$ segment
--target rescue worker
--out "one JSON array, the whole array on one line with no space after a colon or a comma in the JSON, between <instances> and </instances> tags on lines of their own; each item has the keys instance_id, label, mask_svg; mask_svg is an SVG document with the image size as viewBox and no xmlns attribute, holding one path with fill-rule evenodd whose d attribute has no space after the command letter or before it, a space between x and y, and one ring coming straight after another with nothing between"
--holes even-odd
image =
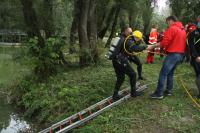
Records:
<instances>
[{"instance_id":1,"label":"rescue worker","mask_svg":"<svg viewBox=\"0 0 200 133\"><path fill-rule=\"evenodd\" d=\"M144 80L144 77L142 75L142 63L137 55L132 55L134 56L129 57L129 61L137 65L138 81L139 80ZM135 41L133 40L134 45L140 45L141 43L145 43L141 38L141 41Z\"/></svg>"},{"instance_id":2,"label":"rescue worker","mask_svg":"<svg viewBox=\"0 0 200 133\"><path fill-rule=\"evenodd\" d=\"M163 40L159 43L151 46L152 47L149 47L150 50L156 47L161 47L165 48L165 49L167 56L166 56L161 69L159 77L158 82L157 88L153 94L151 94L151 98L156 99L162 99L163 97L163 90L165 82L167 79L167 84L165 92L164 90L164 95L169 96L173 95L172 94L173 86L173 80L174 72L178 64L182 62L186 46L186 33L183 26L181 22L178 22L177 18L174 16L169 16L166 20L167 23L169 27L164 34Z\"/></svg>"},{"instance_id":3,"label":"rescue worker","mask_svg":"<svg viewBox=\"0 0 200 133\"><path fill-rule=\"evenodd\" d=\"M126 38L132 33L132 29L129 27L125 27L120 37L120 39L116 47L114 59L113 57L112 61L113 65L116 75L117 79L114 90L113 99L115 101L121 98L118 93L122 84L123 83L125 78L125 74L129 76L130 80L131 90L131 96L134 97L138 96L141 94L136 91L136 74L134 70L131 66L129 62L131 55L127 53L127 50L131 52L138 52L146 49L148 47L145 45L134 45L134 42L137 42L141 40L142 38L142 33L139 31L134 31L133 34L134 37L126 41L126 45L125 48L127 49L124 49L124 43Z\"/></svg>"},{"instance_id":4,"label":"rescue worker","mask_svg":"<svg viewBox=\"0 0 200 133\"><path fill-rule=\"evenodd\" d=\"M152 45L157 43L158 39L158 34L156 25L153 25L150 33L149 40L149 44ZM155 51L154 50L153 48L150 52L148 52L147 58L146 62L148 63L146 64L154 63L154 53L150 53Z\"/></svg>"},{"instance_id":5,"label":"rescue worker","mask_svg":"<svg viewBox=\"0 0 200 133\"><path fill-rule=\"evenodd\" d=\"M188 40L190 49L191 61L191 63L194 69L196 76L196 83L199 93L198 97L200 100L200 19L198 24L197 22L198 26L197 24L197 29L190 33Z\"/></svg>"},{"instance_id":6,"label":"rescue worker","mask_svg":"<svg viewBox=\"0 0 200 133\"><path fill-rule=\"evenodd\" d=\"M185 58L186 60L184 61L189 62L190 60L190 52L189 47L188 40L190 33L194 31L196 29L196 25L193 23L192 23L191 19L186 26L187 40L187 44L186 42L187 46L186 44Z\"/></svg>"}]
</instances>

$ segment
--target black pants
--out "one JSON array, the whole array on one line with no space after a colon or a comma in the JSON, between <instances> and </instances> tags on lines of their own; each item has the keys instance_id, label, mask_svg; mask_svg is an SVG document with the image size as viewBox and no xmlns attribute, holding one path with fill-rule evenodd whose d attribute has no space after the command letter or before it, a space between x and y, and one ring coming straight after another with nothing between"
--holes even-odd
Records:
<instances>
[{"instance_id":1,"label":"black pants","mask_svg":"<svg viewBox=\"0 0 200 133\"><path fill-rule=\"evenodd\" d=\"M191 63L194 69L196 76L196 77L200 76L200 63L197 63L193 57L191 60Z\"/></svg>"},{"instance_id":2,"label":"black pants","mask_svg":"<svg viewBox=\"0 0 200 133\"><path fill-rule=\"evenodd\" d=\"M138 77L142 77L142 64L140 60L137 56L132 56L130 59L130 61L137 65L137 67Z\"/></svg>"},{"instance_id":3,"label":"black pants","mask_svg":"<svg viewBox=\"0 0 200 133\"><path fill-rule=\"evenodd\" d=\"M130 80L131 89L131 93L134 93L136 90L136 74L132 67L131 68L130 64L127 64L125 67L124 64L121 64L114 60L112 61L113 65L117 78L116 85L115 83L114 95L118 95L118 92L121 86L125 79L125 74L129 76Z\"/></svg>"},{"instance_id":4,"label":"black pants","mask_svg":"<svg viewBox=\"0 0 200 133\"><path fill-rule=\"evenodd\" d=\"M189 46L187 44L186 49L184 59L187 63L188 62L190 61L190 55Z\"/></svg>"},{"instance_id":5,"label":"black pants","mask_svg":"<svg viewBox=\"0 0 200 133\"><path fill-rule=\"evenodd\" d=\"M191 63L194 69L196 76L196 84L198 88L199 92L199 98L200 96L200 63L197 63L193 57L191 60Z\"/></svg>"}]
</instances>

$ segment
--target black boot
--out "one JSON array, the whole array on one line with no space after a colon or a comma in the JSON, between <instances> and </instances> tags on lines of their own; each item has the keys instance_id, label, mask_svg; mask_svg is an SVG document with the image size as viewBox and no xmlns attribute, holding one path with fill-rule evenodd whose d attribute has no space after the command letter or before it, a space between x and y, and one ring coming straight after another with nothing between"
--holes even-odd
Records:
<instances>
[{"instance_id":1,"label":"black boot","mask_svg":"<svg viewBox=\"0 0 200 133\"><path fill-rule=\"evenodd\" d=\"M114 102L122 98L123 97L119 95L118 92L114 92L113 96L112 97Z\"/></svg>"},{"instance_id":2,"label":"black boot","mask_svg":"<svg viewBox=\"0 0 200 133\"><path fill-rule=\"evenodd\" d=\"M135 97L140 96L144 93L139 91L133 90L131 90L131 97Z\"/></svg>"},{"instance_id":3,"label":"black boot","mask_svg":"<svg viewBox=\"0 0 200 133\"><path fill-rule=\"evenodd\" d=\"M138 80L144 80L146 79L141 76L140 77L139 75Z\"/></svg>"}]
</instances>

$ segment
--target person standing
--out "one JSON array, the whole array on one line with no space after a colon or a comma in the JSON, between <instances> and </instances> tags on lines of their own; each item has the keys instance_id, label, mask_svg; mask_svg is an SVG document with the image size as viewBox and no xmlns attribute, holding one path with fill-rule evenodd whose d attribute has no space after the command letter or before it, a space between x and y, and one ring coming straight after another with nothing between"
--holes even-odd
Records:
<instances>
[{"instance_id":1,"label":"person standing","mask_svg":"<svg viewBox=\"0 0 200 133\"><path fill-rule=\"evenodd\" d=\"M148 49L150 50L156 47L160 46L164 48L166 52L167 55L164 60L162 67L160 71L157 88L156 89L152 95L151 93L150 97L153 99L162 99L164 94L165 95L168 96L172 95L173 85L173 80L174 72L178 64L182 62L186 46L186 32L185 32L183 24L177 20L176 16L170 16L166 18L166 21L169 27L164 34L163 40L159 43L155 45L153 45ZM167 80L167 84L166 89L163 94L163 90L165 83L166 79Z\"/></svg>"},{"instance_id":2,"label":"person standing","mask_svg":"<svg viewBox=\"0 0 200 133\"><path fill-rule=\"evenodd\" d=\"M115 49L114 55L112 59L112 63L116 74L117 79L114 90L113 99L115 101L121 98L121 97L118 93L121 86L124 81L125 77L125 75L128 75L130 79L131 91L131 96L134 97L138 96L141 94L136 91L136 74L134 70L131 66L129 62L130 55L127 52L127 50L131 52L138 52L146 49L148 47L145 45L134 45L133 42L136 41L140 41L142 38L142 33L138 31L134 31L133 34L134 38L131 38L125 42L126 39L132 33L132 29L130 27L126 27L123 31L120 37L120 39ZM127 45L125 46L124 47L124 42Z\"/></svg>"},{"instance_id":3,"label":"person standing","mask_svg":"<svg viewBox=\"0 0 200 133\"><path fill-rule=\"evenodd\" d=\"M199 25L197 25L197 29L190 33L189 38L188 36L188 40L190 51L191 59L191 63L194 69L196 76L196 83L199 93L198 97L200 100L200 18L199 20Z\"/></svg>"},{"instance_id":4,"label":"person standing","mask_svg":"<svg viewBox=\"0 0 200 133\"><path fill-rule=\"evenodd\" d=\"M190 60L190 55L189 44L188 40L190 33L194 31L196 29L196 25L193 23L192 23L191 19L186 26L184 27L186 27L187 39L187 44L186 42L187 46L186 44L185 58L186 60L184 61L189 62L190 62L191 58Z\"/></svg>"},{"instance_id":5,"label":"person standing","mask_svg":"<svg viewBox=\"0 0 200 133\"><path fill-rule=\"evenodd\" d=\"M157 43L158 41L158 34L156 25L153 25L150 33L149 39L148 43L149 41L149 45L153 45ZM146 64L154 63L154 52L153 54L154 50L153 48L152 50L148 52L147 58L146 62L148 63Z\"/></svg>"}]
</instances>

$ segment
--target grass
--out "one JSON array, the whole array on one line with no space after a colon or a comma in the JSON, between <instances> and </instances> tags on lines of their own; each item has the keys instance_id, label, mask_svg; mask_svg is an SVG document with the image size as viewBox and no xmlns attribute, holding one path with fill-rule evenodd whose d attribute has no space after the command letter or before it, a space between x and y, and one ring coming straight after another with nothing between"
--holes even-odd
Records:
<instances>
[{"instance_id":1,"label":"grass","mask_svg":"<svg viewBox=\"0 0 200 133\"><path fill-rule=\"evenodd\" d=\"M16 48L0 47L0 84L2 85L6 85L13 81L14 80L19 76L21 71L22 71L23 67L18 63L14 62L12 59L12 54L17 51L18 51L18 48Z\"/></svg>"},{"instance_id":2,"label":"grass","mask_svg":"<svg viewBox=\"0 0 200 133\"><path fill-rule=\"evenodd\" d=\"M140 97L131 99L118 106L113 108L95 119L89 124L79 129L74 130L77 133L128 133L126 132L135 133L168 133L185 132L198 133L200 125L200 112L193 104L190 100L180 84L180 83L175 77L174 88L174 96L171 97L167 97L162 100L153 100L149 99L149 95L155 90L157 84L150 85L148 89L145 93L145 95ZM176 74L189 73L181 77L184 81L184 82L188 87L193 95L194 97L197 93L197 89L195 85L194 78L195 76L189 64L184 63L177 68ZM157 58L155 64L148 65L146 64L143 65L143 73L147 80L142 84L153 82L157 80L160 68L161 68L161 63ZM144 56L142 56L143 61L144 63Z\"/></svg>"},{"instance_id":3,"label":"grass","mask_svg":"<svg viewBox=\"0 0 200 133\"><path fill-rule=\"evenodd\" d=\"M39 123L48 123L42 126L44 127L37 129L39 130L46 127L83 109L111 95L112 95L116 77L110 61L102 58L102 63L97 66L92 66L81 69L77 67L68 68L60 74L50 79L48 83L42 83L36 84L28 79L24 79L20 82L18 77L22 74L24 74L26 69L18 63L12 61L12 57L10 54L14 52L9 49L0 49L2 54L0 54L1 61L0 62L0 79L1 84L8 85L10 89L18 100L18 104L25 107L25 115L32 118ZM149 99L149 95L155 90L157 84L152 84L148 86L148 89L143 96L129 100L115 107L99 116L89 123L81 128L73 130L77 133L128 133L126 132L135 133L152 133L185 132L198 133L200 125L200 112L192 103L183 89L179 82L175 77L174 88L174 96L165 98L162 100L153 100ZM195 76L192 69L189 65L184 63L177 68L176 74L188 73L181 77L194 96L198 92L194 82L194 78ZM148 65L146 64L143 65L143 73L146 80L141 83L146 84L157 81L162 62L157 57L155 64ZM128 79L127 77L123 86L129 86ZM145 62L145 57L143 54L140 58ZM134 64L133 68L137 68ZM16 86L15 83L20 83ZM13 86L8 84L14 84Z\"/></svg>"}]
</instances>

